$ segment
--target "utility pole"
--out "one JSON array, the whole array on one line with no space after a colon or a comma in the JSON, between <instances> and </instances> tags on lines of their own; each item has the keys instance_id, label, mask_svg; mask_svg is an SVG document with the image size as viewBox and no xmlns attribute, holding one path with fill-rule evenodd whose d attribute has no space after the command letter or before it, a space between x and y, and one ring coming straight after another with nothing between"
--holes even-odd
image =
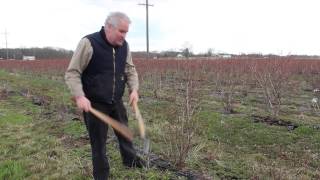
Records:
<instances>
[{"instance_id":1,"label":"utility pole","mask_svg":"<svg viewBox=\"0 0 320 180\"><path fill-rule=\"evenodd\" d=\"M5 38L6 52L6 59L8 60L9 59L8 46L8 44L7 37L8 33L6 28L4 33L1 34L4 34Z\"/></svg>"},{"instance_id":2,"label":"utility pole","mask_svg":"<svg viewBox=\"0 0 320 180\"><path fill-rule=\"evenodd\" d=\"M146 3L140 3L137 5L141 5L146 6L146 38L147 54L147 60L149 60L149 6L153 6L154 5L150 5L148 2L148 0L146 0Z\"/></svg>"}]
</instances>

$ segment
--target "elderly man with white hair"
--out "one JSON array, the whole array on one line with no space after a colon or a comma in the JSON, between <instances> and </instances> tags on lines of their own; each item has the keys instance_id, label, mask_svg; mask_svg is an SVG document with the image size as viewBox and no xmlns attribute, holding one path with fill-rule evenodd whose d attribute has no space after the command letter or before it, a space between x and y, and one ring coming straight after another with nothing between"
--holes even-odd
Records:
<instances>
[{"instance_id":1,"label":"elderly man with white hair","mask_svg":"<svg viewBox=\"0 0 320 180\"><path fill-rule=\"evenodd\" d=\"M127 83L129 90L129 104L137 103L139 98L138 93L138 89L139 85L137 72L132 61L131 55L128 44L125 39L127 33L129 29L130 20L128 16L120 12L113 12L107 18L104 25L100 31L90 34L81 39L73 55L65 75L65 79L78 108L83 111L85 123L89 134L92 152L93 172L94 179L99 180L103 180L108 179L109 173L109 163L106 154L106 145L108 126L101 121L89 112L92 107L110 116L126 126L128 125L128 120L122 97ZM114 131L118 139L123 164L128 167L143 167L144 162L138 157L131 141L124 137L116 131Z\"/></svg>"}]
</instances>

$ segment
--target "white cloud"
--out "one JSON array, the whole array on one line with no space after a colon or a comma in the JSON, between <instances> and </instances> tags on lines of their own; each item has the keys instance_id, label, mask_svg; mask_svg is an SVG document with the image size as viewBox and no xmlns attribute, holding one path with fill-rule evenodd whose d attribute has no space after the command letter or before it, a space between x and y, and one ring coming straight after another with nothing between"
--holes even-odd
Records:
<instances>
[{"instance_id":1,"label":"white cloud","mask_svg":"<svg viewBox=\"0 0 320 180\"><path fill-rule=\"evenodd\" d=\"M189 42L195 52L205 52L209 47L219 51L234 53L250 53L254 52L284 54L320 54L319 44L320 40L320 25L317 19L320 15L319 4L317 0L226 0L200 0L196 1L178 0L148 0L154 6L149 8L150 50L156 50L181 49L184 43ZM0 32L4 33L5 27L9 33L8 38L9 47L55 46L70 49L74 49L81 37L98 30L103 24L105 18L112 11L122 11L127 13L132 21L128 38L132 50L145 50L145 6L137 5L146 1L142 0L57 0L53 1L45 0L0 0ZM3 33L1 34L0 47L5 46Z\"/></svg>"}]
</instances>

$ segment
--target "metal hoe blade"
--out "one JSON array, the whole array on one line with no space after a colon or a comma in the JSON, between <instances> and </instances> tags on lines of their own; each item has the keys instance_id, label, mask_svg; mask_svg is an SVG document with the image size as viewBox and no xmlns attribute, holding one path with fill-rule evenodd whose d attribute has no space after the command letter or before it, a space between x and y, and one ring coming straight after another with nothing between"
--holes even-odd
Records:
<instances>
[{"instance_id":1,"label":"metal hoe blade","mask_svg":"<svg viewBox=\"0 0 320 180\"><path fill-rule=\"evenodd\" d=\"M150 148L150 140L146 138L144 140L144 144L143 151L144 155L148 155Z\"/></svg>"},{"instance_id":2,"label":"metal hoe blade","mask_svg":"<svg viewBox=\"0 0 320 180\"><path fill-rule=\"evenodd\" d=\"M147 137L146 139L145 126L144 121L142 117L139 109L137 103L133 103L133 109L135 113L135 117L138 121L140 133L140 135L144 142L143 145L143 155L146 155L148 157L149 152L150 148L150 141ZM149 166L149 162L148 160L147 167Z\"/></svg>"}]
</instances>

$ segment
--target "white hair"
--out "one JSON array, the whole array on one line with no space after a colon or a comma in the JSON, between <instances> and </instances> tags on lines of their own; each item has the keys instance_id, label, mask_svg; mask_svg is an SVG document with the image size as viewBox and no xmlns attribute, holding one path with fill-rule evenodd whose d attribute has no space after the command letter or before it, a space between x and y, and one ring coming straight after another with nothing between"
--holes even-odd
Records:
<instances>
[{"instance_id":1,"label":"white hair","mask_svg":"<svg viewBox=\"0 0 320 180\"><path fill-rule=\"evenodd\" d=\"M130 19L125 13L119 12L111 12L107 18L106 17L105 23L105 27L107 27L107 25L112 25L113 27L117 27L120 21L123 20L129 23L130 25L131 21Z\"/></svg>"}]
</instances>

